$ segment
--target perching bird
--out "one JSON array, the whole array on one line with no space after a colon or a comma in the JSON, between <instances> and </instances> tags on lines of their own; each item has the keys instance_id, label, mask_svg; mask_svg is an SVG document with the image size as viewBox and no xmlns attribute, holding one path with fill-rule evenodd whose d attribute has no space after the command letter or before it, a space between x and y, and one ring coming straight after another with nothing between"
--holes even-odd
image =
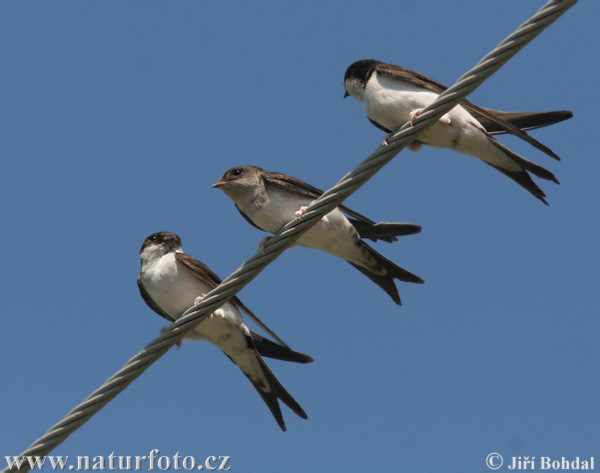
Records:
<instances>
[{"instance_id":1,"label":"perching bird","mask_svg":"<svg viewBox=\"0 0 600 473\"><path fill-rule=\"evenodd\" d=\"M525 133L524 131L553 124L570 118L574 115L569 111L535 112L505 112L479 107L465 99L445 115L408 146L414 151L418 151L423 144L438 148L449 148L461 153L477 157L512 179L547 205L544 192L534 183L529 172L540 178L560 183L551 172L518 155L494 139L493 134L511 133L521 138L555 159L561 160L554 152ZM344 81L346 96L351 95L361 102L370 121L379 128L389 133L396 132L403 124L416 118L422 109L432 103L448 87L424 75L398 66L369 59L355 62L346 71Z\"/></svg>"},{"instance_id":2,"label":"perching bird","mask_svg":"<svg viewBox=\"0 0 600 473\"><path fill-rule=\"evenodd\" d=\"M405 282L424 283L421 278L395 264L371 248L362 238L367 238L375 241L379 239L390 242L395 241L397 236L418 233L422 229L419 225L396 223L376 223L344 206L340 206L329 213L319 222L298 239L297 243L303 246L319 249L345 259L379 286L400 306L401 302L394 280L398 279ZM256 166L240 166L228 170L213 187L223 190L235 203L238 210L251 224L264 231L275 233L288 222L297 217L301 217L307 205L320 196L323 192L296 178L280 173L268 172ZM354 218L349 220L344 213Z\"/></svg>"},{"instance_id":3,"label":"perching bird","mask_svg":"<svg viewBox=\"0 0 600 473\"><path fill-rule=\"evenodd\" d=\"M313 361L310 356L293 351L287 347L273 342L249 330L244 321L240 309L256 318L235 296L204 319L185 339L208 341L222 350L245 374L271 411L281 429L286 430L278 399L282 401L299 416L306 419L306 413L278 380L264 361L260 355L282 360L306 363ZM144 242L140 252L142 263L138 284L141 295L147 305L157 313L172 322L179 318L187 309L197 304L203 296L216 287L221 281L218 276L202 263L183 252L180 237L174 233L161 232L150 235Z\"/></svg>"}]
</instances>

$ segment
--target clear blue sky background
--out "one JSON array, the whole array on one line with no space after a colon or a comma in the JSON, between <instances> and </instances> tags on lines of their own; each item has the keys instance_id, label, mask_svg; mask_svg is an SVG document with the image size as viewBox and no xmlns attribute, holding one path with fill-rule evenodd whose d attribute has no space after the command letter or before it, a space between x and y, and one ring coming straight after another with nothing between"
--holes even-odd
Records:
<instances>
[{"instance_id":1,"label":"clear blue sky background","mask_svg":"<svg viewBox=\"0 0 600 473\"><path fill-rule=\"evenodd\" d=\"M247 379L213 345L197 342L172 350L52 453L59 455L145 455L157 447L162 455L231 455L232 471L256 472L359 471L487 471L484 461L490 451L510 456L599 457L599 253L598 64L600 3L583 0L514 58L470 97L478 105L505 110L573 110L575 119L531 133L564 158L559 163L511 136L501 142L555 173L562 185L538 180L552 205L548 208L504 176L474 158L426 147L418 154L405 150L346 203L376 221L406 221L423 225L423 233L375 248L427 281L423 286L398 283L404 306L398 308L379 288L343 261L317 251L299 248L287 251L239 294L242 299L291 346L316 358L311 365L268 362L310 416L304 421L284 407L288 432L282 433ZM162 230L181 234L185 250L225 277L253 254L264 234L246 223L223 193L210 187L228 167L247 163L290 174L327 189L377 147L384 134L369 124L358 101L343 98L343 72L355 59L374 58L412 68L449 85L540 8L544 2L420 1L246 2L116 1L3 2L0 8L2 60L0 196L5 250L2 259L3 342L0 346L0 456L17 455L93 391L158 334L164 323L138 296L139 248L147 235Z\"/></svg>"}]
</instances>

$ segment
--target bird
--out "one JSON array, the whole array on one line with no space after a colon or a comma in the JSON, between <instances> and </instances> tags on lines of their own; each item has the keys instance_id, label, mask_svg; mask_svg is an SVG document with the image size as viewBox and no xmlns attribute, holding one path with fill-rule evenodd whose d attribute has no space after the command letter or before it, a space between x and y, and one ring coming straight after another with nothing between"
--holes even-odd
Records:
<instances>
[{"instance_id":1,"label":"bird","mask_svg":"<svg viewBox=\"0 0 600 473\"><path fill-rule=\"evenodd\" d=\"M287 431L278 400L280 400L301 418L307 419L307 414L276 377L261 356L301 363L308 363L314 361L310 356L294 351L286 346L278 344L250 330L244 322L240 309L256 318L238 298L234 297L205 318L193 331L183 338L190 340L204 340L213 344L223 351L243 372L267 405L282 430ZM180 237L176 234L168 232L158 232L147 237L140 250L141 270L138 279L138 288L143 299L150 308L170 322L177 320L186 310L200 302L204 295L213 289L221 282L220 278L205 265L191 256L184 253Z\"/></svg>"},{"instance_id":2,"label":"bird","mask_svg":"<svg viewBox=\"0 0 600 473\"><path fill-rule=\"evenodd\" d=\"M401 305L401 301L394 279L415 283L424 283L420 277L395 264L369 246L363 239L378 240L392 242L397 240L396 236L415 234L421 232L421 227L413 224L381 222L377 223L358 213L344 206L340 206L329 213L295 242L300 245L324 251L344 259L383 289L397 305ZM282 173L270 172L256 166L239 166L229 169L212 187L220 189L235 202L236 207L243 217L252 225L264 231L275 233L288 222L296 218L302 218L307 205L322 195L322 191L294 177ZM265 240L258 246L263 247Z\"/></svg>"},{"instance_id":3,"label":"bird","mask_svg":"<svg viewBox=\"0 0 600 473\"><path fill-rule=\"evenodd\" d=\"M545 112L508 112L479 107L464 98L460 103L442 117L408 146L413 151L419 151L423 144L438 148L447 148L476 157L503 173L547 205L546 195L533 180L529 172L542 179L560 183L552 172L520 156L494 139L493 135L507 133L514 134L555 159L561 160L553 151L527 134L527 130L546 126L566 120L573 116L572 112L566 110ZM424 108L432 103L448 87L431 78L405 68L371 59L356 61L346 69L344 80L345 97L352 96L361 102L368 118L372 124L388 133L395 132L408 121L412 123ZM387 145L387 137L382 144Z\"/></svg>"}]
</instances>

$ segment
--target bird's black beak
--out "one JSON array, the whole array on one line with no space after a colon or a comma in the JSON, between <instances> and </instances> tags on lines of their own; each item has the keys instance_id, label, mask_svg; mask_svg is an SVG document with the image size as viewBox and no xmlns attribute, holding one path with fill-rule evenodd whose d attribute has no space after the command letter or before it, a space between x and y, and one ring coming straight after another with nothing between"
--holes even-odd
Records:
<instances>
[{"instance_id":1,"label":"bird's black beak","mask_svg":"<svg viewBox=\"0 0 600 473\"><path fill-rule=\"evenodd\" d=\"M350 94L346 91L343 98L345 98L349 96Z\"/></svg>"},{"instance_id":2,"label":"bird's black beak","mask_svg":"<svg viewBox=\"0 0 600 473\"><path fill-rule=\"evenodd\" d=\"M225 185L225 182L219 181L217 182L210 187L214 188L219 188Z\"/></svg>"}]
</instances>

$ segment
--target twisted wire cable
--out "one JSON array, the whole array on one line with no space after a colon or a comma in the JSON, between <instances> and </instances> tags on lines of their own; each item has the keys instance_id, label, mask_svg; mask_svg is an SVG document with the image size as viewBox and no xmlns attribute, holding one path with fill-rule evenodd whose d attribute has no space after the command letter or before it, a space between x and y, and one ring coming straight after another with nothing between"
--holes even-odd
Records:
<instances>
[{"instance_id":1,"label":"twisted wire cable","mask_svg":"<svg viewBox=\"0 0 600 473\"><path fill-rule=\"evenodd\" d=\"M420 113L413 123L407 123L387 138L388 145L380 147L329 190L310 204L301 218L296 218L284 226L265 246L263 251L257 253L243 264L216 288L208 293L199 304L189 309L163 333L152 341L101 386L44 435L23 452L20 457L47 455L116 396L189 332L243 288L286 249L328 213L338 206L400 152L406 146L480 85L521 49L577 2L577 0L551 0L463 76ZM1 473L24 473L32 468L25 460L19 469L5 469Z\"/></svg>"}]
</instances>

